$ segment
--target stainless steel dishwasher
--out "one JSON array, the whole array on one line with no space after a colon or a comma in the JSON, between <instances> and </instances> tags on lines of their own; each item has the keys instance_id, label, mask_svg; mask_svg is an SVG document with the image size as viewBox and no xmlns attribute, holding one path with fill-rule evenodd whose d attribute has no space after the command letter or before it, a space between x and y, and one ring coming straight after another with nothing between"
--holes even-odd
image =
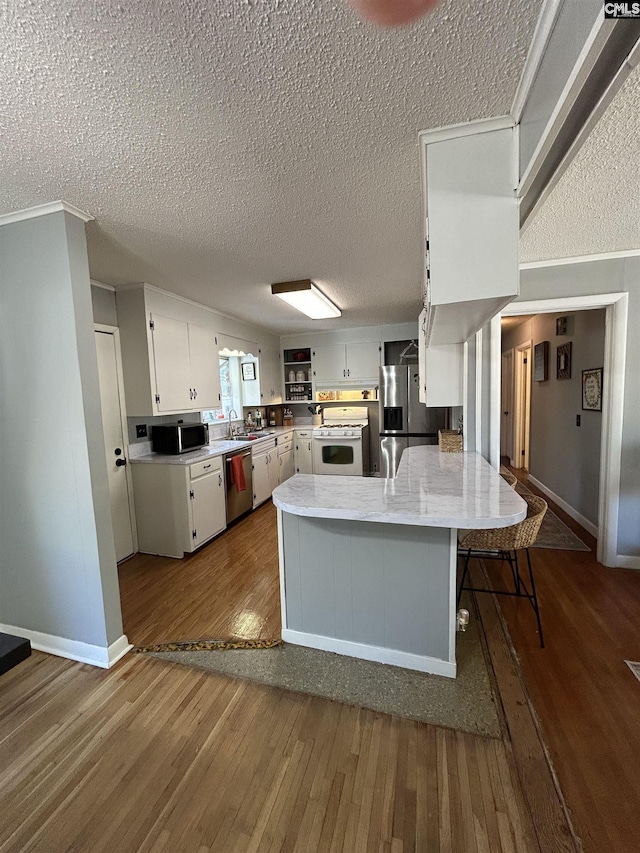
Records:
<instances>
[{"instance_id":1,"label":"stainless steel dishwasher","mask_svg":"<svg viewBox=\"0 0 640 853\"><path fill-rule=\"evenodd\" d=\"M252 508L253 502L252 469L251 448L245 448L225 454L226 511L226 520L228 524ZM238 456L242 458L242 466L246 483L246 489L239 491L236 486L232 472L232 459Z\"/></svg>"}]
</instances>

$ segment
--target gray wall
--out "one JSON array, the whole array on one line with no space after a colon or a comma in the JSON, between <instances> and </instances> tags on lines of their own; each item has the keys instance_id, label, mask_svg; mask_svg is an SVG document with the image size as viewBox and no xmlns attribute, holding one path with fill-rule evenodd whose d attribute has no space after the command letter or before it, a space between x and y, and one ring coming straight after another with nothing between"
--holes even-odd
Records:
<instances>
[{"instance_id":1,"label":"gray wall","mask_svg":"<svg viewBox=\"0 0 640 853\"><path fill-rule=\"evenodd\" d=\"M503 352L529 341L535 345L544 341L549 341L549 363L548 380L543 382L533 381L531 393L530 473L596 526L598 519L598 500L602 412L582 411L582 370L603 367L604 350L605 310L600 309L570 313L567 335L556 336L556 314L544 314L534 317L503 336L502 345ZM556 352L558 345L572 342L572 362L571 379L556 379ZM576 426L576 415L580 415L581 426Z\"/></svg>"},{"instance_id":2,"label":"gray wall","mask_svg":"<svg viewBox=\"0 0 640 853\"><path fill-rule=\"evenodd\" d=\"M116 309L115 292L102 287L91 285L91 296L93 312L93 321L100 324L114 326L118 326Z\"/></svg>"},{"instance_id":3,"label":"gray wall","mask_svg":"<svg viewBox=\"0 0 640 853\"><path fill-rule=\"evenodd\" d=\"M0 623L104 648L122 636L122 629L103 440L84 223L68 213L59 212L0 227L1 284L0 289L0 399L0 482ZM15 414L28 412L33 420L46 422L47 445L27 444Z\"/></svg>"},{"instance_id":4,"label":"gray wall","mask_svg":"<svg viewBox=\"0 0 640 853\"><path fill-rule=\"evenodd\" d=\"M626 359L621 462L621 479L619 517L618 554L640 557L640 257L630 257L525 270L521 272L521 294L515 302L614 292L628 292L628 331L626 343Z\"/></svg>"}]
</instances>

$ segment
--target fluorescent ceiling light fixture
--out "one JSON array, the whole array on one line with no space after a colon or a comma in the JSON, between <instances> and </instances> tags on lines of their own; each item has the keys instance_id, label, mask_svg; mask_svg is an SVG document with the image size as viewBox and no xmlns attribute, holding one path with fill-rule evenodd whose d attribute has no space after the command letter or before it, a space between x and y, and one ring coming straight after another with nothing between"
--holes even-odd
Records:
<instances>
[{"instance_id":1,"label":"fluorescent ceiling light fixture","mask_svg":"<svg viewBox=\"0 0 640 853\"><path fill-rule=\"evenodd\" d=\"M315 285L310 279L288 282L271 284L272 293L285 301L301 312L313 319L320 319L341 317L341 310L330 301Z\"/></svg>"}]
</instances>

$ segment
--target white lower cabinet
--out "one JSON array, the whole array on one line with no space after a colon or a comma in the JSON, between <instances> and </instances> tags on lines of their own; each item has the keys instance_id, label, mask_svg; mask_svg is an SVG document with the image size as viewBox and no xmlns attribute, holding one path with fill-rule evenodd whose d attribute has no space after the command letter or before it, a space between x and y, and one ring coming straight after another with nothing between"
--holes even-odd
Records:
<instances>
[{"instance_id":1,"label":"white lower cabinet","mask_svg":"<svg viewBox=\"0 0 640 853\"><path fill-rule=\"evenodd\" d=\"M301 430L295 429L294 457L295 469L295 473L309 474L313 474L313 464L312 445L313 437L312 430Z\"/></svg>"},{"instance_id":2,"label":"white lower cabinet","mask_svg":"<svg viewBox=\"0 0 640 853\"><path fill-rule=\"evenodd\" d=\"M282 483L295 474L293 434L290 439L285 441L279 440L278 445L279 483Z\"/></svg>"},{"instance_id":3,"label":"white lower cabinet","mask_svg":"<svg viewBox=\"0 0 640 853\"><path fill-rule=\"evenodd\" d=\"M253 485L253 508L257 507L270 497L274 488L278 485L278 473L279 469L275 439L270 439L252 447Z\"/></svg>"},{"instance_id":4,"label":"white lower cabinet","mask_svg":"<svg viewBox=\"0 0 640 853\"><path fill-rule=\"evenodd\" d=\"M222 457L211 457L189 465L150 463L132 464L132 472L139 548L141 552L179 558L199 547L226 528L225 487Z\"/></svg>"}]
</instances>

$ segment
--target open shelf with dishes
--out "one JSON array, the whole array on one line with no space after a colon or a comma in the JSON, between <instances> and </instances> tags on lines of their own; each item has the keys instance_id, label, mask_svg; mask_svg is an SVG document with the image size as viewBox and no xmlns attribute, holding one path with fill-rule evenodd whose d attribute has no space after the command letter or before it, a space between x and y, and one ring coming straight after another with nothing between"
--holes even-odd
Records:
<instances>
[{"instance_id":1,"label":"open shelf with dishes","mask_svg":"<svg viewBox=\"0 0 640 853\"><path fill-rule=\"evenodd\" d=\"M311 348L296 348L294 349L285 349L283 354L285 401L290 402L296 402L313 401Z\"/></svg>"}]
</instances>

